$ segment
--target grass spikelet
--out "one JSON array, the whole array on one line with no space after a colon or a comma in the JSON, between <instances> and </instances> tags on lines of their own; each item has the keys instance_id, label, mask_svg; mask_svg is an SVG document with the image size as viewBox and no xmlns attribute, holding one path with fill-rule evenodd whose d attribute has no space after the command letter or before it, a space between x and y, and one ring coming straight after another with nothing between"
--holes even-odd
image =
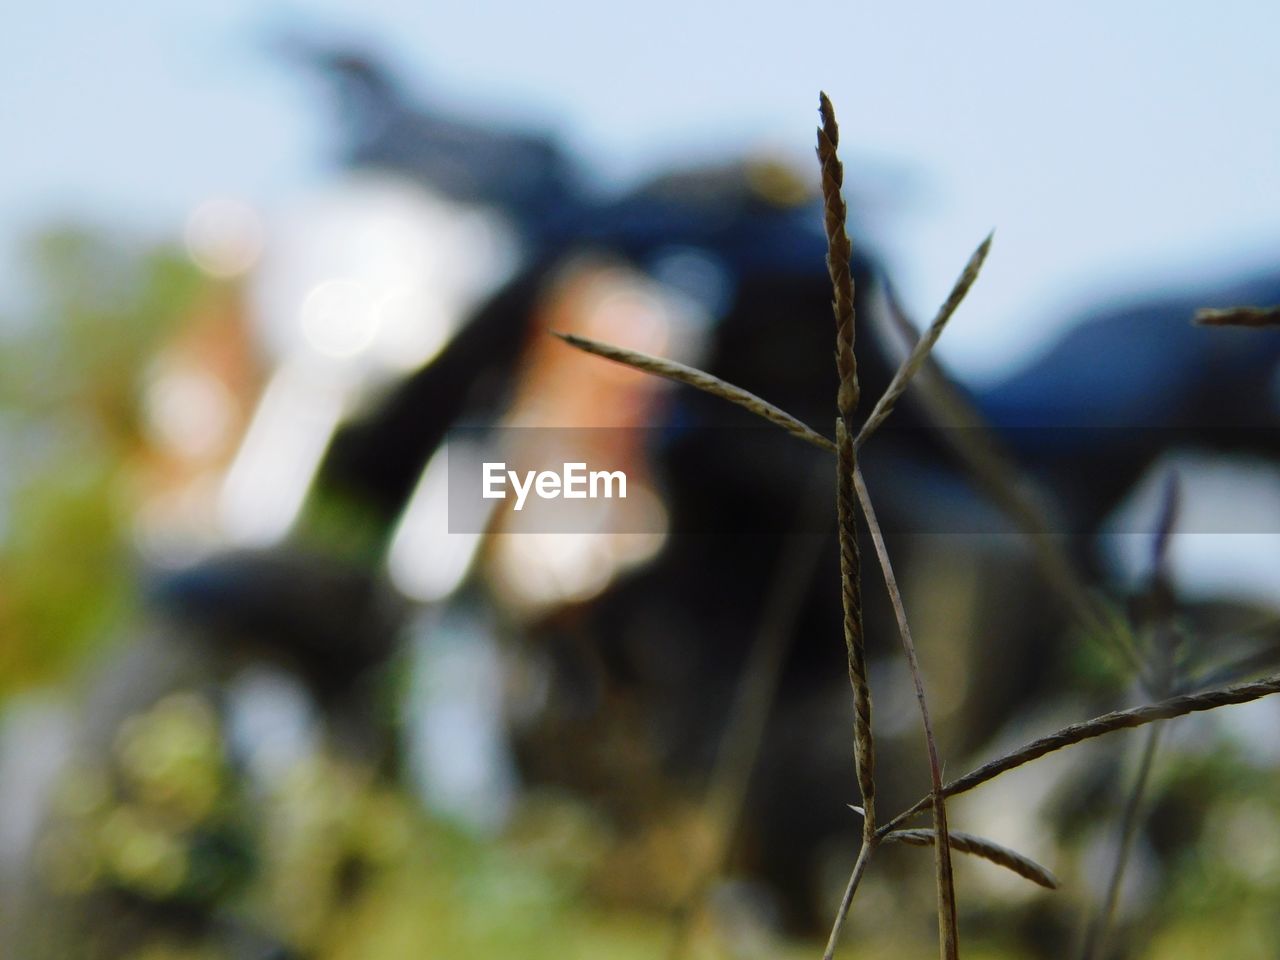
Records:
<instances>
[{"instance_id":1,"label":"grass spikelet","mask_svg":"<svg viewBox=\"0 0 1280 960\"><path fill-rule=\"evenodd\" d=\"M1245 703L1280 692L1280 673L1262 679L1208 691L1171 697L1151 704L1105 714L1090 720L1068 726L1046 736L1030 742L1006 755L982 765L964 776L945 785L944 794L949 797L966 792L1008 771L1068 746L1117 731L1220 707ZM886 834L908 818L930 807L933 799L926 796L880 829Z\"/></svg>"},{"instance_id":2,"label":"grass spikelet","mask_svg":"<svg viewBox=\"0 0 1280 960\"><path fill-rule=\"evenodd\" d=\"M854 477L856 469L852 441L843 418L837 418L838 489L837 500L842 596L844 616L843 624L847 655L849 678L853 693L855 716L854 732L856 772L865 810L864 823L864 839L871 842L875 831L874 741L871 731L871 696L867 676L863 627L860 576L860 559L857 541Z\"/></svg>"},{"instance_id":3,"label":"grass spikelet","mask_svg":"<svg viewBox=\"0 0 1280 960\"><path fill-rule=\"evenodd\" d=\"M950 831L949 836L950 846L953 850L982 858L1005 868L1047 889L1058 889L1058 880L1048 869L1031 859L991 840L960 831ZM884 836L884 842L898 842L914 846L933 846L936 842L937 832L932 829L894 830Z\"/></svg>"},{"instance_id":4,"label":"grass spikelet","mask_svg":"<svg viewBox=\"0 0 1280 960\"><path fill-rule=\"evenodd\" d=\"M888 418L917 373L925 406L941 426L970 472L1028 537L1047 579L1096 638L1110 641L1144 681L1152 698L1186 687L1167 670L1153 676L1145 670L1130 625L1089 587L1051 535L1051 516L959 389L955 388L930 354L978 275L991 247L990 235L977 248L927 331L919 337L889 294L890 315L912 347L855 437L851 427L860 392L854 348L856 316L842 166L838 156L839 131L830 99L820 96L821 125L817 132L829 274L836 327L837 410L835 442L759 396L691 366L578 336L557 334L572 347L715 395L783 428L791 435L837 456L837 505L844 635L854 706L854 759L864 809L863 839L823 956L832 959L852 901L879 844L886 841L934 847L940 949L943 960L958 959L957 916L950 850L987 859L1052 890L1058 882L1045 867L988 839L949 830L945 800L1052 752L1109 733L1280 693L1280 674L1225 687L1165 697L1143 706L1116 711L1054 731L945 784L916 651L893 567L857 460L860 448ZM861 565L857 539L859 510L870 531L918 699L929 760L930 794L885 823L877 825L874 744L862 608ZM748 672L724 744L708 803L727 824L713 871L723 861L773 693L785 631L775 625L763 629L759 659ZM1196 322L1214 326L1280 326L1280 307L1201 311ZM1154 547L1158 582L1177 507L1176 486L1170 486ZM933 829L900 829L908 819L930 808L934 814ZM1133 796L1136 809L1156 741L1155 727ZM779 610L795 602L789 589L780 593ZM1112 884L1124 873L1124 841ZM1246 660L1227 668L1236 676L1252 664ZM1105 933L1109 907L1099 928Z\"/></svg>"},{"instance_id":5,"label":"grass spikelet","mask_svg":"<svg viewBox=\"0 0 1280 960\"><path fill-rule=\"evenodd\" d=\"M791 415L752 393L705 372L674 361L575 335L552 331L554 335L575 348L703 391L732 403L782 428L792 435L829 452L835 452L835 444L829 439Z\"/></svg>"},{"instance_id":6,"label":"grass spikelet","mask_svg":"<svg viewBox=\"0 0 1280 960\"><path fill-rule=\"evenodd\" d=\"M854 471L854 484L871 534L886 587L894 610L900 636L920 711L928 758L935 834L944 838L950 837L942 778L942 768L925 692L923 678L897 581L871 499L860 471ZM955 957L958 953L958 927L953 872L950 851L953 844L944 843L936 847L935 864L940 942L944 957Z\"/></svg>"},{"instance_id":7,"label":"grass spikelet","mask_svg":"<svg viewBox=\"0 0 1280 960\"><path fill-rule=\"evenodd\" d=\"M1222 309L1202 309L1195 315L1195 323L1206 326L1227 326L1259 328L1280 326L1280 306L1263 308L1259 307L1242 307Z\"/></svg>"},{"instance_id":8,"label":"grass spikelet","mask_svg":"<svg viewBox=\"0 0 1280 960\"><path fill-rule=\"evenodd\" d=\"M947 299L924 335L918 338L908 356L899 367L886 390L859 431L854 443L856 449L860 449L866 441L888 418L915 375L926 361L948 323L976 280L990 250L994 234L989 234L971 256Z\"/></svg>"},{"instance_id":9,"label":"grass spikelet","mask_svg":"<svg viewBox=\"0 0 1280 960\"><path fill-rule=\"evenodd\" d=\"M821 171L821 187L823 199L824 225L828 245L827 264L833 288L833 311L836 323L836 362L839 379L837 406L841 416L849 419L856 410L859 400L859 388L854 350L855 336L855 321L851 264L852 250L847 231L847 208L841 192L843 185L843 166L838 156L839 130L831 101L825 93L820 93L820 112L822 124L817 133L817 150Z\"/></svg>"},{"instance_id":10,"label":"grass spikelet","mask_svg":"<svg viewBox=\"0 0 1280 960\"><path fill-rule=\"evenodd\" d=\"M855 751L858 778L865 808L863 846L827 945L830 953L838 939L844 918L859 878L876 846L874 794L874 743L871 724L871 697L866 670L855 499L860 502L877 544L877 553L897 616L899 629L920 706L928 750L936 831L945 841L937 845L935 858L940 952L943 960L958 959L957 917L944 796L941 791L941 769L916 655L895 579L856 460L857 445L849 432L860 394L854 350L855 320L846 206L841 195L843 168L838 157L839 133L831 100L823 92L820 96L821 127L818 132L828 267L833 289L833 310L836 322L836 363L839 382L837 397L837 509L845 635L855 710ZM979 249L943 310L944 318L931 329L912 369L910 361L877 405L883 420L934 343L975 277L989 247L990 237Z\"/></svg>"},{"instance_id":11,"label":"grass spikelet","mask_svg":"<svg viewBox=\"0 0 1280 960\"><path fill-rule=\"evenodd\" d=\"M1130 667L1141 672L1143 663L1116 614L1102 598L1092 590L1053 534L1054 523L1043 493L1017 466L967 397L930 353L924 357L919 374L919 396L929 416L942 428L941 437L964 464L967 470L1000 510L1011 519L1026 538L1035 561L1049 586L1059 595L1092 640L1106 645ZM913 344L920 336L891 291L888 300L889 319L901 336Z\"/></svg>"}]
</instances>

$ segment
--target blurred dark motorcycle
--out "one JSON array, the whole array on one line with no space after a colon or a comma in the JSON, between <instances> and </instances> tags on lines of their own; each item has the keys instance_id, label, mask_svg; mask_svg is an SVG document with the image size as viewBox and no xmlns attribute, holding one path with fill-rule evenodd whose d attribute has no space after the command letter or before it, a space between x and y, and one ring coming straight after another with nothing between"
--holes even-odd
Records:
<instances>
[{"instance_id":1,"label":"blurred dark motorcycle","mask_svg":"<svg viewBox=\"0 0 1280 960\"><path fill-rule=\"evenodd\" d=\"M415 103L372 57L297 38L284 48L324 77L340 108L349 189L297 223L293 252L265 265L250 294L270 368L256 410L224 478L215 555L153 579L154 608L164 629L140 667L123 665L91 723L102 731L167 703L174 690L203 689L227 732L232 767L253 768L253 741L278 724L317 730L331 748L418 789L438 812L491 830L508 821L523 791L550 784L575 790L617 823L624 858L642 849L633 889L619 894L602 871L598 891L672 908L688 895L687 878L661 876L658 836L675 845L693 842L672 824L701 803L771 590L794 566L804 567L777 674L778 691L750 784L731 869L766 879L801 929L825 916L823 861L858 833L844 804L854 802L834 542L806 501L834 502L828 463L710 397L662 385L573 353L547 331L578 332L682 359L753 391L821 429L831 421L834 388L824 236L808 178L775 161L744 161L663 176L617 197L594 194L553 140L444 117ZM1157 459L1174 445L1243 446L1274 459L1278 337L1272 332L1202 330L1187 323L1192 307L1280 299L1280 278L1268 277L1195 301L1155 303L1081 324L1046 355L991 389L964 394L1014 460L1024 463L1060 505L1056 519L1082 565L1099 573L1092 537ZM950 757L969 754L1048 688L1069 630L1014 534L949 453L928 410L908 399L863 462L911 596L925 663L947 663L953 682L939 697ZM493 450L518 427L600 429L602 452L630 464L660 509L628 536L540 539L507 519L473 535L449 531L445 457L458 429ZM905 349L888 319L889 284L865 249L855 263L864 397L882 392ZM157 923L180 922L232 943L217 921L224 886L192 894L117 888L110 894ZM892 676L896 643L890 610L868 580L868 635L875 669ZM385 712L387 669L400 664L423 679L395 722ZM880 698L887 737L914 743L907 689ZM250 868L252 843L228 828L220 846L226 883ZM915 772L889 771L883 790L889 802L913 800L922 785ZM129 679L166 649L174 668L143 690ZM810 571L790 547L799 528L819 558ZM285 948L255 941L235 957ZM270 713L281 701L293 704L292 719ZM999 671L971 669L984 658L1001 662Z\"/></svg>"},{"instance_id":2,"label":"blurred dark motorcycle","mask_svg":"<svg viewBox=\"0 0 1280 960\"><path fill-rule=\"evenodd\" d=\"M818 427L830 421L829 298L819 215L805 177L776 164L747 162L665 176L618 198L599 198L577 185L570 162L547 140L482 133L418 108L373 61L347 51L311 48L304 55L325 74L345 111L349 165L405 174L456 199L496 205L530 252L529 264L463 328L443 352L337 438L325 462L327 480L396 517L424 465L457 419L520 423L521 386L532 382L541 401L592 374L543 333L550 328L582 332L654 352L654 319L584 315L576 329L566 287L594 272L620 271L677 303L666 310L666 352L756 392ZM619 816L642 820L649 796L605 760L603 773L576 760L601 751L608 711L642 718L628 740L643 742L653 768L698 785L710 770L770 584L779 579L787 528L802 525L812 459L786 436L744 442L730 429L750 422L718 401L681 388L645 409L659 439L642 453L657 466L671 534L658 556L611 581L597 575L586 603L565 591L560 603L512 610L553 677L540 724L526 723L516 738L525 777L572 783L589 795L608 794ZM1172 449L1229 451L1275 459L1278 333L1208 330L1188 323L1197 306L1280 300L1280 277L1264 276L1186 298L1147 302L1080 322L1048 352L989 389L966 394L999 443L1051 496L1053 532L1090 579L1108 577L1095 537L1142 478ZM931 413L909 400L863 464L914 593L948 598L921 631L931 652L951 663L999 660L1001 671L960 670L950 696L949 753L970 752L1042 693L1062 659L1063 615L1017 545L1015 524L995 511L947 451ZM815 853L831 835L851 829L834 798L847 795L845 700L839 644L814 642L839 633L834 575L819 564L800 611L748 816L759 832L743 854L800 904L812 904ZM887 317L888 283L865 249L855 267L863 334L859 362L866 397L880 393L905 350ZM868 589L871 655L888 663L895 651L890 618L875 589ZM581 413L567 400L549 423L571 425ZM487 568L501 598L504 577ZM679 327L680 306L697 317ZM979 534L965 541L935 534Z\"/></svg>"}]
</instances>

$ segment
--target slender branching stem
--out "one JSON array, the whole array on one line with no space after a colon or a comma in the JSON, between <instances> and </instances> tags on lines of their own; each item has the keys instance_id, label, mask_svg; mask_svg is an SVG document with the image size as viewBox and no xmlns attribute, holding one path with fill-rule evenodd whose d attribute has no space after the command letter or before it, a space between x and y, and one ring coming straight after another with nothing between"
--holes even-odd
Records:
<instances>
[{"instance_id":1,"label":"slender branching stem","mask_svg":"<svg viewBox=\"0 0 1280 960\"><path fill-rule=\"evenodd\" d=\"M1104 953L1107 936L1118 901L1123 879L1136 837L1138 825L1164 724L1156 723L1151 725L1147 734L1135 782L1127 798L1122 816L1116 855L1103 900L1084 940L1081 953L1083 960L1098 960Z\"/></svg>"},{"instance_id":2,"label":"slender branching stem","mask_svg":"<svg viewBox=\"0 0 1280 960\"><path fill-rule=\"evenodd\" d=\"M951 855L951 846L943 790L942 769L918 658L899 589L880 526L862 474L859 470L853 477L859 500L871 534L885 583L894 611L920 711L927 750L935 831L943 842L935 844L935 866L940 944L945 958L958 955L957 911Z\"/></svg>"},{"instance_id":3,"label":"slender branching stem","mask_svg":"<svg viewBox=\"0 0 1280 960\"><path fill-rule=\"evenodd\" d=\"M1280 691L1280 673L1258 680L1190 694L1182 694L1140 707L1114 712L1065 728L989 763L943 788L947 797L966 791L1006 771L1066 746L1121 729L1232 704L1248 702ZM836 447L831 441L790 415L744 390L698 370L696 379L688 376L691 368L662 359L576 337L563 337L567 342L584 350L702 389L776 422L783 420L792 434L830 453ZM925 798L878 830L883 835L906 819L928 808L932 800Z\"/></svg>"},{"instance_id":4,"label":"slender branching stem","mask_svg":"<svg viewBox=\"0 0 1280 960\"><path fill-rule=\"evenodd\" d=\"M948 838L950 846L953 850L988 860L1048 889L1056 889L1058 885L1057 878L1043 866L1019 853L985 838L958 831L951 831ZM884 842L897 842L917 846L935 846L938 834L935 830L925 829L894 830L884 836Z\"/></svg>"},{"instance_id":5,"label":"slender branching stem","mask_svg":"<svg viewBox=\"0 0 1280 960\"><path fill-rule=\"evenodd\" d=\"M976 280L990 250L993 235L988 235L971 256L949 295L924 335L919 337L859 431L855 440L855 449L859 449L888 418L911 382L926 361L948 323Z\"/></svg>"},{"instance_id":6,"label":"slender branching stem","mask_svg":"<svg viewBox=\"0 0 1280 960\"><path fill-rule=\"evenodd\" d=\"M874 833L870 839L863 842L837 911L837 919L831 931L823 956L823 960L832 960L844 926L844 922L870 860L879 844L881 838Z\"/></svg>"},{"instance_id":7,"label":"slender branching stem","mask_svg":"<svg viewBox=\"0 0 1280 960\"><path fill-rule=\"evenodd\" d=\"M1050 588L1060 597L1089 637L1105 642L1133 669L1141 674L1144 664L1114 612L1085 582L1054 532L1054 525L1042 491L1020 471L964 392L957 386L931 354L923 359L917 379L918 396L930 417L942 428L941 436L993 502L1011 520L1030 545L1033 558ZM890 289L887 298L888 315L901 335L913 345L922 339Z\"/></svg>"},{"instance_id":8,"label":"slender branching stem","mask_svg":"<svg viewBox=\"0 0 1280 960\"><path fill-rule=\"evenodd\" d=\"M1177 473L1172 471L1166 477L1151 550L1151 570L1147 593L1148 609L1146 615L1153 627L1148 657L1151 679L1146 685L1150 696L1168 696L1176 688L1179 674L1177 634L1171 624L1175 603L1175 590L1169 562L1170 547L1181 509L1181 487ZM1104 895L1091 922L1087 926L1081 944L1081 960L1097 960L1104 955L1109 932L1136 837L1164 724L1156 722L1148 728L1134 782L1127 796L1120 820L1115 857Z\"/></svg>"},{"instance_id":9,"label":"slender branching stem","mask_svg":"<svg viewBox=\"0 0 1280 960\"><path fill-rule=\"evenodd\" d=\"M748 660L744 667L723 730L717 756L705 798L707 820L715 830L714 847L686 902L676 911L670 959L685 955L691 945L691 924L713 883L725 870L777 692L778 683L804 601L829 537L810 533L819 514L826 517L828 510L820 496L827 474L815 472L806 495L800 499L796 527L783 546Z\"/></svg>"},{"instance_id":10,"label":"slender branching stem","mask_svg":"<svg viewBox=\"0 0 1280 960\"><path fill-rule=\"evenodd\" d=\"M867 672L863 627L860 576L860 557L857 540L855 478L857 474L851 438L842 417L837 422L838 471L837 478L837 503L844 633L846 645L849 678L854 700L854 740L856 773L864 807L864 843L869 841L875 831L874 741L871 730L871 697Z\"/></svg>"},{"instance_id":11,"label":"slender branching stem","mask_svg":"<svg viewBox=\"0 0 1280 960\"><path fill-rule=\"evenodd\" d=\"M1031 742L999 758L982 765L964 776L945 785L943 791L947 798L966 792L1002 774L1060 749L1117 731L1220 707L1249 702L1280 692L1280 673L1262 679L1197 693L1174 696L1151 704L1125 710L1111 712L1081 723L1074 724ZM878 829L882 836L931 806L933 796L926 796Z\"/></svg>"},{"instance_id":12,"label":"slender branching stem","mask_svg":"<svg viewBox=\"0 0 1280 960\"><path fill-rule=\"evenodd\" d=\"M713 858L713 869L721 870L737 825L776 694L778 683L804 600L817 569L822 550L829 537L810 533L811 526L804 525L810 518L800 516L801 527L787 537L765 604L747 663L743 669L721 739L716 763L708 786L707 803L720 832L717 856ZM807 514L820 500L811 493L803 502Z\"/></svg>"},{"instance_id":13,"label":"slender branching stem","mask_svg":"<svg viewBox=\"0 0 1280 960\"><path fill-rule=\"evenodd\" d=\"M838 156L839 132L831 100L822 92L819 105L822 123L817 132L817 150L820 163L828 269L832 285L835 326L835 355L838 378L836 434L837 472L837 515L844 631L849 675L854 704L854 745L856 774L864 808L864 843L875 833L875 761L871 698L866 665L861 593L861 560L859 551L854 486L856 462L850 426L860 395L854 346L856 325L851 265L852 249L846 226L847 210L841 191L843 183L843 166Z\"/></svg>"},{"instance_id":14,"label":"slender branching stem","mask_svg":"<svg viewBox=\"0 0 1280 960\"><path fill-rule=\"evenodd\" d=\"M554 335L570 345L585 352L658 376L696 388L734 404L782 428L790 434L830 453L834 453L837 447L831 440L786 412L752 393L705 372L678 362L576 335L552 331Z\"/></svg>"},{"instance_id":15,"label":"slender branching stem","mask_svg":"<svg viewBox=\"0 0 1280 960\"><path fill-rule=\"evenodd\" d=\"M1129 632L1081 580L1051 535L1047 517L973 409L929 355L976 278L990 249L991 235L978 246L925 335L919 337L890 297L895 322L915 341L891 382L855 436L851 427L860 397L856 358L854 293L838 128L830 98L820 94L821 125L817 134L829 274L832 283L838 381L835 442L760 397L690 366L576 336L556 334L576 348L715 394L775 424L796 437L837 455L837 508L844 630L854 706L854 752L864 820L862 844L830 933L823 960L831 960L858 887L879 844L888 841L934 846L941 960L958 960L957 918L951 849L989 859L1048 887L1057 882L1042 866L989 840L948 830L945 800L1058 749L1119 730L1280 693L1280 675L1213 690L1167 697L1145 706L1114 712L1055 731L944 785L924 684L901 596L875 512L856 459L859 449L889 417L915 376L924 370L926 404L940 424L958 418L965 429L943 431L966 439L953 444L970 469L1031 540L1037 561L1093 635L1111 639L1155 694L1175 689L1171 655L1154 686ZM856 519L859 508L867 521L894 612L920 709L929 763L930 794L886 823L876 825L874 747L862 617L861 572ZM780 663L780 643L763 644L758 661L745 678L708 799L710 807L724 806L725 830L713 869L718 869L741 806L741 797L756 755ZM1096 960L1104 945L1162 730L1156 725L1149 731L1136 780L1123 817L1116 863L1102 907L1084 942L1084 960ZM1211 325L1272 326L1280 323L1280 308L1240 308L1226 311L1201 311L1196 322ZM900 825L926 809L933 810L933 830L901 830ZM1157 541L1158 566L1168 539L1168 530Z\"/></svg>"}]
</instances>

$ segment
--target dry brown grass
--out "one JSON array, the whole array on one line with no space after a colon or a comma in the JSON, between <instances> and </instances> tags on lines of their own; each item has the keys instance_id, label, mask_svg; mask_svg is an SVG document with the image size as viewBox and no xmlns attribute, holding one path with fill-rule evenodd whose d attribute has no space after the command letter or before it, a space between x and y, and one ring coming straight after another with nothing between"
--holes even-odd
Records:
<instances>
[{"instance_id":1,"label":"dry brown grass","mask_svg":"<svg viewBox=\"0 0 1280 960\"><path fill-rule=\"evenodd\" d=\"M921 671L898 584L856 456L919 374L923 382L922 399L941 422L957 417L975 429L948 432L964 439L959 453L974 475L1029 538L1048 583L1058 589L1089 634L1112 645L1146 682L1147 689L1168 692L1168 682L1152 683L1158 664L1136 649L1130 628L1083 581L1049 536L1043 510L964 401L930 357L931 351L975 280L990 250L991 236L979 245L929 329L918 339L905 319L900 322L915 342L889 385L859 429L852 429L860 398L856 359L854 299L839 148L839 131L830 101L824 94L820 100L819 155L835 320L837 373L835 442L764 399L694 367L576 336L560 335L571 346L723 398L786 430L790 435L837 455L837 521L845 638L854 708L853 739L856 777L862 795L863 841L831 931L824 957L832 958L859 886L880 843L895 842L934 848L940 957L958 958L957 911L950 856L952 850L985 858L1048 888L1058 886L1048 869L994 841L948 829L945 798L963 793L1047 754L1113 732L1280 693L1280 676L1160 699L1144 706L1113 712L1054 731L945 784ZM918 702L929 762L930 794L881 824L875 806L875 742L871 724L872 698L863 645L861 563L857 540L859 517L870 533L895 616ZM745 790L744 765L749 767L763 717L758 702L772 696L778 660L775 649L760 668L746 673L752 691L741 714L755 733L741 737L727 782ZM1276 323L1276 310L1203 311L1199 323L1259 326ZM933 811L933 829L904 828L904 823L927 811ZM1095 942L1102 940L1110 911L1103 904ZM1124 869L1123 844L1112 879L1115 886ZM1138 781L1132 799L1140 800L1143 780ZM1171 517L1158 541L1166 544Z\"/></svg>"}]
</instances>

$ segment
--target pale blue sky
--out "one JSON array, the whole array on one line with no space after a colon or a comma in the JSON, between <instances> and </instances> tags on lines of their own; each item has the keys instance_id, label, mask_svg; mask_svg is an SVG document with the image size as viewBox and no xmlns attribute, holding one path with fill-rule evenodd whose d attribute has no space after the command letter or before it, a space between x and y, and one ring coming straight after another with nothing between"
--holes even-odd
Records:
<instances>
[{"instance_id":1,"label":"pale blue sky","mask_svg":"<svg viewBox=\"0 0 1280 960\"><path fill-rule=\"evenodd\" d=\"M313 89L272 62L259 43L274 27L294 22L344 30L382 49L418 84L479 115L528 120L558 130L605 183L623 182L674 160L764 145L809 158L818 88L828 89L840 110L853 182L859 156L876 167L901 162L919 185L912 200L887 208L879 238L905 296L919 314L931 311L978 240L993 226L998 239L985 276L945 341L946 357L978 376L1043 340L1073 309L1113 292L1162 284L1182 285L1234 270L1280 264L1279 5L1267 2L996 3L648 2L622 5L576 0L448 3L376 0L287 4L266 0L132 0L127 5L51 0L10 11L0 32L0 250L1 304L15 302L14 239L52 217L90 220L153 236L176 235L190 207L210 194L238 194L271 212L328 177L328 128Z\"/></svg>"}]
</instances>

